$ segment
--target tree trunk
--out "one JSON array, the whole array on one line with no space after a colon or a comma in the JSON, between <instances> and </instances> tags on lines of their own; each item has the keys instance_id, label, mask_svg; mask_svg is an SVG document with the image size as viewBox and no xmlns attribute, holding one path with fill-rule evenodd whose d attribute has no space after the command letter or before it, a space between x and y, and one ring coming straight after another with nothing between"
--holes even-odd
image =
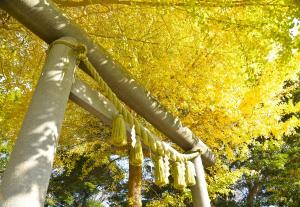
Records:
<instances>
[{"instance_id":1,"label":"tree trunk","mask_svg":"<svg viewBox=\"0 0 300 207\"><path fill-rule=\"evenodd\" d=\"M128 191L128 203L130 207L141 207L142 205L141 196L142 172L142 166L136 166L129 164L129 172Z\"/></svg>"},{"instance_id":2,"label":"tree trunk","mask_svg":"<svg viewBox=\"0 0 300 207\"><path fill-rule=\"evenodd\" d=\"M254 184L252 185L250 184L249 188L249 192L247 198L247 207L253 207L254 205L255 198L259 190L260 185L259 182L254 181Z\"/></svg>"}]
</instances>

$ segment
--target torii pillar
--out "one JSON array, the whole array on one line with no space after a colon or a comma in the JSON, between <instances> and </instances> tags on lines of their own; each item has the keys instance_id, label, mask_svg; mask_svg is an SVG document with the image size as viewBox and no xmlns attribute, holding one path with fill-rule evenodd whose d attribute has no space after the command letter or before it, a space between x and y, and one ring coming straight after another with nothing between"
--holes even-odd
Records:
<instances>
[{"instance_id":1,"label":"torii pillar","mask_svg":"<svg viewBox=\"0 0 300 207\"><path fill-rule=\"evenodd\" d=\"M0 207L43 207L51 173L56 148L64 116L65 111L73 81L74 70L76 65L76 54L72 48L63 44L55 43L49 51L44 68L27 113L9 161L7 168L5 171L0 188ZM60 39L74 42L76 45L76 39L65 37Z\"/></svg>"}]
</instances>

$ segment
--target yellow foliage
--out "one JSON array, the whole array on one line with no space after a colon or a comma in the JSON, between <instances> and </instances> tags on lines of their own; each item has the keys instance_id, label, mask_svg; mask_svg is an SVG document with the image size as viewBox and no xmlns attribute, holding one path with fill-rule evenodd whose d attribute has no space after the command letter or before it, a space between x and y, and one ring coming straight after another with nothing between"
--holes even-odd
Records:
<instances>
[{"instance_id":1,"label":"yellow foliage","mask_svg":"<svg viewBox=\"0 0 300 207\"><path fill-rule=\"evenodd\" d=\"M80 8L63 8L67 16L77 22L91 37L97 43L101 45L118 61L125 66L128 72L148 90L170 111L175 115L212 149L217 156L218 163L210 169L212 176L208 176L209 189L213 198L218 193L229 193L229 187L247 170L241 169L231 171L221 157L226 156L226 163L246 159L249 153L248 144L256 137L266 137L280 141L282 136L294 133L294 128L300 126L299 120L294 117L285 122L280 121L283 114L299 112L300 104L282 102L282 98L291 93L296 86L285 86L287 81L298 81L300 51L293 51L285 58L280 57L284 45L273 35L274 31L284 34L289 31L282 31L280 22L274 22L273 16L289 21L291 9L287 7L272 10L272 16L265 12L264 7L229 7L225 9L221 7L196 7L193 11L176 7L157 7L129 5L103 5L99 4ZM0 29L0 86L1 92L0 102L3 107L0 116L1 132L6 139L15 139L39 76L44 57L45 45L17 22L13 22L17 31ZM56 165L66 165L71 168L75 155L89 152L92 160L103 152L94 152L90 150L97 144L96 138L100 137L106 153L114 153L105 142L107 128L99 133L99 125L89 125L88 130L81 126L90 121L89 115L82 112L78 116L74 113L68 113L59 146L74 146L67 155L58 155ZM85 165L83 170L87 173L95 166L109 161L100 159L91 165ZM16 89L21 91L17 101L7 98L8 94L15 93ZM72 110L79 110L75 106L71 106ZM89 80L80 73L80 77Z\"/></svg>"}]
</instances>

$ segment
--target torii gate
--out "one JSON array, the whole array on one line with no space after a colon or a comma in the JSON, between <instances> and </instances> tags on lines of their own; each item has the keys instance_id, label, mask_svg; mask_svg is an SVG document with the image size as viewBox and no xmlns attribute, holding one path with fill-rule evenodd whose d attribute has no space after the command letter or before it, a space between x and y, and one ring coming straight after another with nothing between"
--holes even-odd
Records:
<instances>
[{"instance_id":1,"label":"torii gate","mask_svg":"<svg viewBox=\"0 0 300 207\"><path fill-rule=\"evenodd\" d=\"M7 207L43 207L44 201L51 173L55 150L60 131L66 105L69 98L110 126L113 116L117 113L115 108L105 97L89 88L85 83L73 77L76 64L76 56L72 48L62 44L56 44L50 50L40 79L19 135L12 153L0 187L0 206ZM203 165L210 166L214 164L215 158L207 146L176 118L168 112L141 86L136 82L123 70L121 65L112 60L102 47L96 44L76 25L65 17L57 7L49 0L0 0L0 8L4 9L41 38L49 44L60 38L70 41L79 42L86 45L88 49L87 55L90 61L97 71L119 98L184 150L189 151L201 150L202 154L194 159L196 171L196 185L191 188L194 207L209 207L210 205L205 178ZM84 65L79 66L84 69Z\"/></svg>"}]
</instances>

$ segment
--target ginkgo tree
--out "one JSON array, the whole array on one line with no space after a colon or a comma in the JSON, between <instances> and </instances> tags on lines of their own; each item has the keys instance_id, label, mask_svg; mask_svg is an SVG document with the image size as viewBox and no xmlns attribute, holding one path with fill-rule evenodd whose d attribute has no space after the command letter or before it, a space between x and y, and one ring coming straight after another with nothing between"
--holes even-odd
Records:
<instances>
[{"instance_id":1,"label":"ginkgo tree","mask_svg":"<svg viewBox=\"0 0 300 207\"><path fill-rule=\"evenodd\" d=\"M254 170L245 164L232 169L232 163L242 162L254 154L251 147L257 138L272 140L279 147L285 144L284 136L295 136L295 128L299 127L299 118L293 114L289 119L282 121L284 114L292 114L299 111L299 103L291 101L281 101L286 97L290 97L299 85L295 84L287 85L287 81L298 82L300 52L298 50L299 42L298 31L299 4L295 1L282 0L273 2L265 1L148 1L64 1L54 0L67 16L81 26L95 42L103 46L114 58L124 65L128 72L148 90L170 111L174 114L211 148L217 156L217 162L215 166L208 169L208 185L212 201L220 195L225 197L233 192L232 186L245 175L249 177ZM1 129L1 153L6 154L11 150L39 76L41 67L45 54L46 45L25 28L3 12L1 16L0 77ZM81 128L84 123L91 123L88 114L79 113L78 117L71 113L67 115L60 145L63 150L57 153L56 168L71 173L77 164L72 156L82 156L90 152L89 148L95 144L91 134L96 132L107 150L89 158L98 164L92 165L82 164L82 178L100 166L105 165L110 161L97 162L98 156L108 158L111 152L105 144L106 133L100 133L96 119L88 131ZM170 185L162 194L163 198L144 201L150 206L155 205L167 206L166 202L179 201L180 193L173 192ZM89 77L79 72L78 76L88 81L94 89L98 89L96 85ZM120 181L120 174L111 182ZM112 171L116 170L118 166L112 165ZM150 184L145 182L144 190ZM190 201L183 199L183 205ZM112 191L117 188L112 184ZM120 155L126 156L124 150ZM189 197L188 192L182 196ZM77 144L73 146L75 139Z\"/></svg>"}]
</instances>

